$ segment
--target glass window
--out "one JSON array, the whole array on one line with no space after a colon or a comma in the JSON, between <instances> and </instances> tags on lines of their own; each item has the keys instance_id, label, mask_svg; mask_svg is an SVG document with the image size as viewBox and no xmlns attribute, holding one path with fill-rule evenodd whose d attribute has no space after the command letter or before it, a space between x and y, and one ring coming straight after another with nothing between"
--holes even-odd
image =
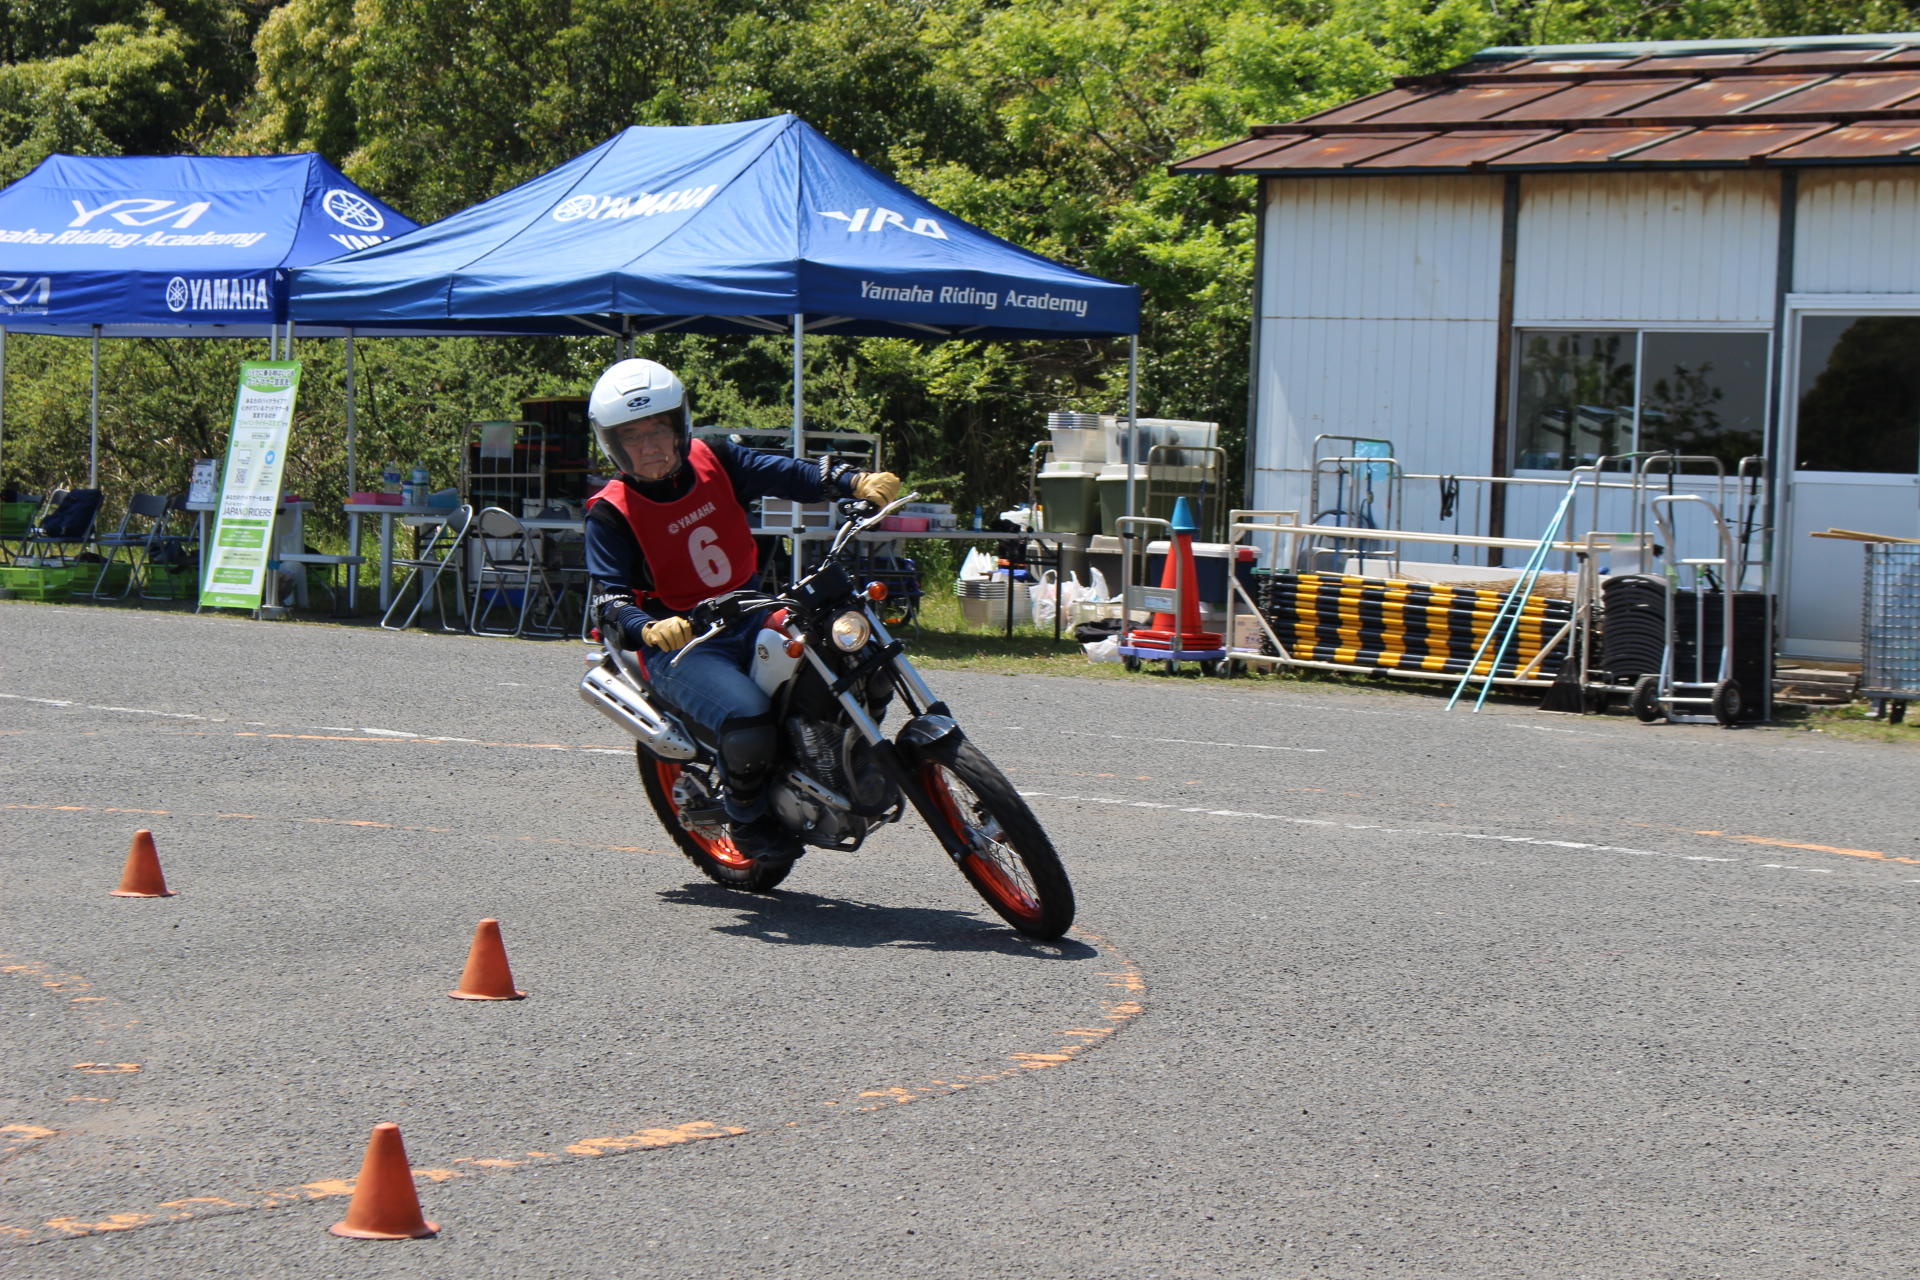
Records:
<instances>
[{"instance_id":1,"label":"glass window","mask_svg":"<svg viewBox=\"0 0 1920 1280\"><path fill-rule=\"evenodd\" d=\"M1798 470L1910 474L1920 467L1920 316L1806 316L1802 321L1798 390L1800 394L1795 465Z\"/></svg>"},{"instance_id":2,"label":"glass window","mask_svg":"<svg viewBox=\"0 0 1920 1280\"><path fill-rule=\"evenodd\" d=\"M1517 336L1519 374L1516 399L1515 464L1518 469L1564 470L1592 462L1601 455L1623 453L1631 450L1635 373L1635 332L1520 331Z\"/></svg>"},{"instance_id":3,"label":"glass window","mask_svg":"<svg viewBox=\"0 0 1920 1280\"><path fill-rule=\"evenodd\" d=\"M1761 453L1764 443L1769 335L1751 332L1558 331L1522 330L1515 333L1518 354L1514 468L1561 470L1594 463L1599 457L1662 450L1721 458L1730 474L1742 457ZM1611 466L1625 470L1632 464L1623 457Z\"/></svg>"}]
</instances>

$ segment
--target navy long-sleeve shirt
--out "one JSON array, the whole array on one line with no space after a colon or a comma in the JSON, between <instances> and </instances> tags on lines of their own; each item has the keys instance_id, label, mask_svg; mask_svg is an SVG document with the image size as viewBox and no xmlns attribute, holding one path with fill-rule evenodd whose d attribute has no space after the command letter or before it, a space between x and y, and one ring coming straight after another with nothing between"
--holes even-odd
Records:
<instances>
[{"instance_id":1,"label":"navy long-sleeve shirt","mask_svg":"<svg viewBox=\"0 0 1920 1280\"><path fill-rule=\"evenodd\" d=\"M646 558L623 514L610 502L597 502L589 509L584 524L585 559L596 616L604 623L616 622L637 641L638 627L670 612L654 601L658 614L641 610L635 603L635 593L649 589L652 581ZM704 441L723 467L742 506L761 497L777 497L805 503L850 495L858 470L843 468L829 484L825 467L818 462L741 446L722 438L708 438ZM684 462L674 475L651 484L623 475L619 480L650 501L665 502L684 496L694 485L694 470Z\"/></svg>"}]
</instances>

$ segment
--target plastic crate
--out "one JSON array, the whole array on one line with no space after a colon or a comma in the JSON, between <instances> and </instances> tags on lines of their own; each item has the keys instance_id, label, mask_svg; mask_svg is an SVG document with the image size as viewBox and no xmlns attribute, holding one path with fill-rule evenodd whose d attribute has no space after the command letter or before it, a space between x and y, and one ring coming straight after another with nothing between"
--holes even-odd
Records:
<instances>
[{"instance_id":1,"label":"plastic crate","mask_svg":"<svg viewBox=\"0 0 1920 1280\"><path fill-rule=\"evenodd\" d=\"M150 597L170 599L193 599L198 595L198 570L192 566L180 566L154 565L149 570L144 593Z\"/></svg>"},{"instance_id":2,"label":"plastic crate","mask_svg":"<svg viewBox=\"0 0 1920 1280\"><path fill-rule=\"evenodd\" d=\"M35 600L59 600L68 598L73 586L77 570L70 566L0 566L0 586L15 598Z\"/></svg>"}]
</instances>

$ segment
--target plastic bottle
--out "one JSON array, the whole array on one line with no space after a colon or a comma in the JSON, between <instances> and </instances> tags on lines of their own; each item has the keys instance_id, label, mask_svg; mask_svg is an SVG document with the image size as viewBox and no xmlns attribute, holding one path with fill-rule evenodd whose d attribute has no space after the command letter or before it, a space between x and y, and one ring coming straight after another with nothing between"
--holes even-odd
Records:
<instances>
[{"instance_id":1,"label":"plastic bottle","mask_svg":"<svg viewBox=\"0 0 1920 1280\"><path fill-rule=\"evenodd\" d=\"M389 461L383 467L383 493L397 495L402 492L402 480L400 468L397 463Z\"/></svg>"},{"instance_id":2,"label":"plastic bottle","mask_svg":"<svg viewBox=\"0 0 1920 1280\"><path fill-rule=\"evenodd\" d=\"M425 506L430 490L430 479L426 466L417 464L411 470L410 492L405 499L406 505Z\"/></svg>"},{"instance_id":3,"label":"plastic bottle","mask_svg":"<svg viewBox=\"0 0 1920 1280\"><path fill-rule=\"evenodd\" d=\"M983 506L977 504L973 513L972 528L975 531L980 531L984 528L983 521Z\"/></svg>"}]
</instances>

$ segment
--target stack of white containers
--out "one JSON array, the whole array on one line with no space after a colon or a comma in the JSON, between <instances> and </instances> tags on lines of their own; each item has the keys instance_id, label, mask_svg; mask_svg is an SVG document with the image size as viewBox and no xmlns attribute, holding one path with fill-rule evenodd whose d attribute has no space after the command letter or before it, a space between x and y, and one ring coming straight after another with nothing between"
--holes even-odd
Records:
<instances>
[{"instance_id":1,"label":"stack of white containers","mask_svg":"<svg viewBox=\"0 0 1920 1280\"><path fill-rule=\"evenodd\" d=\"M1052 451L1038 478L1040 504L1043 508L1045 527L1050 531L1076 534L1097 533L1099 528L1096 481L1106 456L1110 420L1096 413L1052 412L1047 416Z\"/></svg>"}]
</instances>

